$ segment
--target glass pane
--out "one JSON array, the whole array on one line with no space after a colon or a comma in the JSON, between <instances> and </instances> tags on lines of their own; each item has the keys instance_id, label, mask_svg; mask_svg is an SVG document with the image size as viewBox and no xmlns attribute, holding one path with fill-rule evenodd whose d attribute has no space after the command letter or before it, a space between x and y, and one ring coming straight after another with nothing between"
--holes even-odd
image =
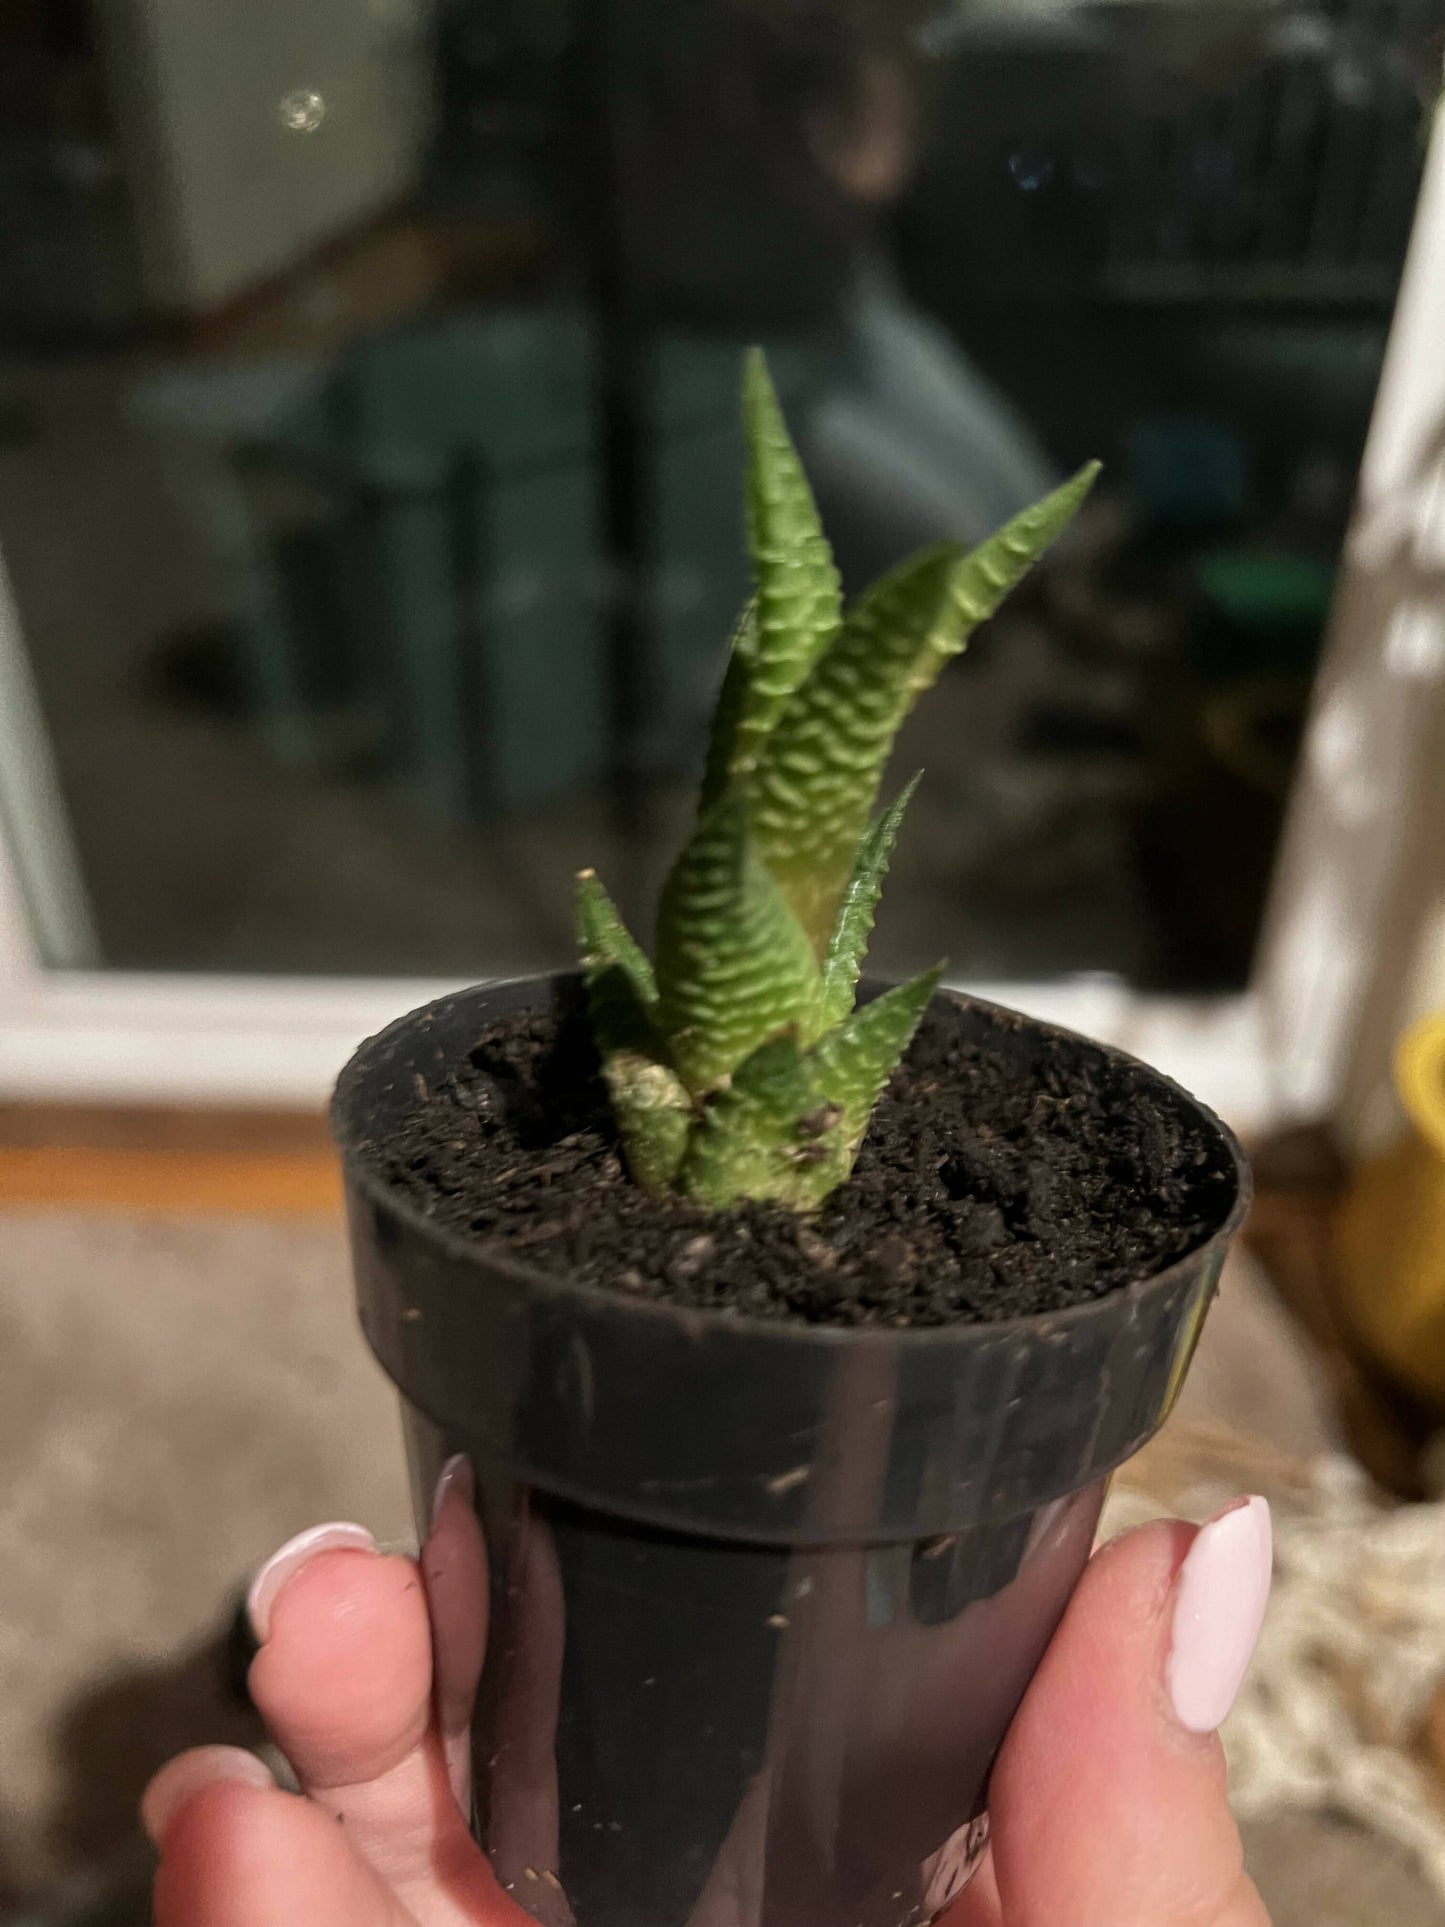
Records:
<instances>
[{"instance_id":1,"label":"glass pane","mask_svg":"<svg viewBox=\"0 0 1445 1927\"><path fill-rule=\"evenodd\" d=\"M910 724L895 770L927 769L891 880L875 954L884 970L948 955L960 976L1112 972L1155 988L1244 983L1416 196L1445 0L1057 0L1026 6L886 0L208 0L205 6L9 0L0 9L0 539L105 960L116 967L468 975L557 961L569 954L571 873L592 862L641 924L690 806L707 713L747 582L739 525L736 396L743 346L765 343L851 589L924 542L975 539L1091 454L1107 475L1074 540L980 637Z\"/></svg>"}]
</instances>

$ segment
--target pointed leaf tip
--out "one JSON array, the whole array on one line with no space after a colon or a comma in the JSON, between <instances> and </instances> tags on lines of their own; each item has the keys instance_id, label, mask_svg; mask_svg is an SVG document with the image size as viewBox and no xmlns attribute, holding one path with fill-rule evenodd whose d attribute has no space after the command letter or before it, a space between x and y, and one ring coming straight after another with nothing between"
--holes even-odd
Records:
<instances>
[{"instance_id":1,"label":"pointed leaf tip","mask_svg":"<svg viewBox=\"0 0 1445 1927\"><path fill-rule=\"evenodd\" d=\"M850 1146L849 1168L863 1137L876 1102L899 1065L940 982L945 966L941 963L910 980L893 986L851 1013L840 1025L821 1040L815 1051L818 1086L843 1109L843 1131Z\"/></svg>"},{"instance_id":2,"label":"pointed leaf tip","mask_svg":"<svg viewBox=\"0 0 1445 1927\"><path fill-rule=\"evenodd\" d=\"M764 356L756 349L747 358L742 391L745 439L745 518L755 580L755 625L738 712L730 728L728 769L735 774L751 768L782 708L837 632L841 618L841 584L807 478L789 432Z\"/></svg>"},{"instance_id":3,"label":"pointed leaf tip","mask_svg":"<svg viewBox=\"0 0 1445 1927\"><path fill-rule=\"evenodd\" d=\"M853 1007L853 1000L881 892L902 821L924 772L919 771L910 779L893 803L876 817L862 839L824 961L819 1028L824 1033L843 1021Z\"/></svg>"},{"instance_id":4,"label":"pointed leaf tip","mask_svg":"<svg viewBox=\"0 0 1445 1927\"><path fill-rule=\"evenodd\" d=\"M1072 519L1097 473L1093 465L1020 514L972 553L944 543L912 557L868 590L851 609L840 631L782 711L747 782L752 823L763 857L781 884L822 957L830 940L883 770L900 726L916 701Z\"/></svg>"},{"instance_id":5,"label":"pointed leaf tip","mask_svg":"<svg viewBox=\"0 0 1445 1927\"><path fill-rule=\"evenodd\" d=\"M577 873L577 933L583 968L589 979L611 966L619 969L631 985L639 1001L645 1006L655 1003L657 993L652 967L644 952L629 933L607 891L594 870L585 869Z\"/></svg>"}]
</instances>

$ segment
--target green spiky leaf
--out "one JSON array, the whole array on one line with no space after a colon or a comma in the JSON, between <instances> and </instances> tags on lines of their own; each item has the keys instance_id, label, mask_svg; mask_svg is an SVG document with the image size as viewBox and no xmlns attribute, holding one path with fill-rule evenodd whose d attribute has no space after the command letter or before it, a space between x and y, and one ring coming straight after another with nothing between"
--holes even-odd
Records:
<instances>
[{"instance_id":1,"label":"green spiky leaf","mask_svg":"<svg viewBox=\"0 0 1445 1927\"><path fill-rule=\"evenodd\" d=\"M757 598L748 602L734 631L727 664L713 713L698 812L704 811L720 797L731 779L740 727L748 696L749 682L757 648Z\"/></svg>"},{"instance_id":2,"label":"green spiky leaf","mask_svg":"<svg viewBox=\"0 0 1445 1927\"><path fill-rule=\"evenodd\" d=\"M886 871L917 777L887 809L868 822L892 740L912 704L1073 515L1094 477L1088 469L971 554L939 546L892 572L841 619L838 576L761 356L746 367L747 518L756 592L736 632L714 719L697 823L662 892L655 973L592 872L579 879L578 922L589 1006L617 1125L634 1177L654 1197L686 1196L713 1207L766 1198L803 1212L815 1208L851 1171L876 1101L906 1049L940 974L936 969L855 1009L856 986Z\"/></svg>"},{"instance_id":3,"label":"green spiky leaf","mask_svg":"<svg viewBox=\"0 0 1445 1927\"><path fill-rule=\"evenodd\" d=\"M947 544L927 551L887 575L856 604L837 636L781 712L748 784L749 817L762 857L792 903L819 956L824 956L892 743L913 703L1073 517L1094 479L1093 464L968 555Z\"/></svg>"},{"instance_id":4,"label":"green spiky leaf","mask_svg":"<svg viewBox=\"0 0 1445 1927\"><path fill-rule=\"evenodd\" d=\"M689 1091L700 1095L721 1083L762 1043L793 1025L810 1034L816 1017L819 974L808 938L750 838L741 798L731 789L704 813L664 886L659 912L657 944L658 1022L671 1062Z\"/></svg>"},{"instance_id":5,"label":"green spiky leaf","mask_svg":"<svg viewBox=\"0 0 1445 1927\"><path fill-rule=\"evenodd\" d=\"M745 483L746 524L755 577L755 628L729 747L727 769L734 774L751 769L782 709L837 633L841 618L841 585L804 471L787 429L763 355L754 349L747 357L744 381L744 425L747 453Z\"/></svg>"},{"instance_id":6,"label":"green spiky leaf","mask_svg":"<svg viewBox=\"0 0 1445 1927\"><path fill-rule=\"evenodd\" d=\"M860 845L823 964L819 1027L825 1033L843 1020L850 1012L884 880L904 815L921 778L922 772L916 773L892 804L874 819Z\"/></svg>"}]
</instances>

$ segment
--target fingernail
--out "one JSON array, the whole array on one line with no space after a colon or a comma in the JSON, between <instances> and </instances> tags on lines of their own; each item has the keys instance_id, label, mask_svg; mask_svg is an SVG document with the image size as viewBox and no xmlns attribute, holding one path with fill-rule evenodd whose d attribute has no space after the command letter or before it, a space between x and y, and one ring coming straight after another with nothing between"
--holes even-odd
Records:
<instances>
[{"instance_id":1,"label":"fingernail","mask_svg":"<svg viewBox=\"0 0 1445 1927\"><path fill-rule=\"evenodd\" d=\"M434 1531L445 1503L454 1494L458 1494L469 1508L473 1508L475 1497L475 1479L470 1462L465 1454L457 1454L447 1460L441 1470L434 1493L431 1515L431 1526Z\"/></svg>"},{"instance_id":2,"label":"fingernail","mask_svg":"<svg viewBox=\"0 0 1445 1927\"><path fill-rule=\"evenodd\" d=\"M373 1536L362 1526L346 1522L333 1522L309 1529L286 1543L264 1564L253 1580L246 1605L257 1642L264 1644L270 1633L271 1614L276 1600L285 1586L305 1564L321 1552L346 1549L376 1553L378 1549Z\"/></svg>"},{"instance_id":3,"label":"fingernail","mask_svg":"<svg viewBox=\"0 0 1445 1927\"><path fill-rule=\"evenodd\" d=\"M155 1846L160 1848L172 1820L182 1805L210 1784L230 1781L258 1787L274 1787L276 1782L266 1766L254 1754L229 1746L209 1746L192 1750L171 1761L153 1777L141 1799L140 1815L145 1831Z\"/></svg>"},{"instance_id":4,"label":"fingernail","mask_svg":"<svg viewBox=\"0 0 1445 1927\"><path fill-rule=\"evenodd\" d=\"M430 1533L422 1561L433 1631L436 1710L449 1780L459 1809L471 1821L471 1722L481 1664L481 1645L478 1639L473 1663L471 1641L486 1611L483 1577L474 1596L465 1589L472 1574L467 1534L480 1547L479 1527L475 1512L475 1476L467 1455L458 1454L447 1460L440 1473L433 1498ZM448 1507L462 1507L450 1525L444 1520Z\"/></svg>"},{"instance_id":5,"label":"fingernail","mask_svg":"<svg viewBox=\"0 0 1445 1927\"><path fill-rule=\"evenodd\" d=\"M1257 1641L1269 1593L1272 1570L1272 1535L1270 1509L1265 1498L1253 1496L1236 1501L1199 1530L1178 1576L1167 1679L1175 1715L1185 1728L1196 1733L1214 1732L1224 1720L1238 1694Z\"/></svg>"}]
</instances>

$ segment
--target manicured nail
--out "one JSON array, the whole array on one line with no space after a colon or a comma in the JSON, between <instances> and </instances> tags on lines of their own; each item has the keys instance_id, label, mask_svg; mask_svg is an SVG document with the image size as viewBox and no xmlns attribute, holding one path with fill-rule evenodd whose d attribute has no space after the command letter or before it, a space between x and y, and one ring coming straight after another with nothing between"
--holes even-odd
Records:
<instances>
[{"instance_id":1,"label":"manicured nail","mask_svg":"<svg viewBox=\"0 0 1445 1927\"><path fill-rule=\"evenodd\" d=\"M459 1809L470 1822L472 1781L470 1730L482 1660L480 1629L486 1623L485 1562L475 1510L475 1476L467 1455L456 1454L444 1463L434 1493L429 1537L422 1558L433 1631L436 1710L449 1780Z\"/></svg>"},{"instance_id":2,"label":"manicured nail","mask_svg":"<svg viewBox=\"0 0 1445 1927\"><path fill-rule=\"evenodd\" d=\"M252 1753L226 1745L196 1748L171 1761L154 1776L141 1799L140 1815L144 1829L155 1846L161 1848L170 1823L183 1804L212 1783L233 1782L259 1787L274 1787L276 1783L268 1768Z\"/></svg>"},{"instance_id":3,"label":"manicured nail","mask_svg":"<svg viewBox=\"0 0 1445 1927\"><path fill-rule=\"evenodd\" d=\"M376 1552L378 1548L372 1535L362 1526L346 1522L335 1522L309 1529L286 1543L263 1565L253 1581L248 1596L247 1605L253 1631L258 1642L263 1644L269 1636L272 1609L281 1591L303 1566L319 1553L344 1549Z\"/></svg>"},{"instance_id":4,"label":"manicured nail","mask_svg":"<svg viewBox=\"0 0 1445 1927\"><path fill-rule=\"evenodd\" d=\"M1257 1642L1270 1589L1272 1569L1271 1511L1264 1497L1254 1496L1236 1501L1199 1530L1178 1576L1167 1680L1176 1718L1191 1732L1208 1733L1218 1729L1235 1701Z\"/></svg>"},{"instance_id":5,"label":"manicured nail","mask_svg":"<svg viewBox=\"0 0 1445 1927\"><path fill-rule=\"evenodd\" d=\"M446 1501L454 1494L458 1494L469 1509L473 1507L475 1498L475 1479L470 1462L465 1454L457 1454L447 1460L441 1470L434 1493L431 1515L431 1526L434 1531Z\"/></svg>"}]
</instances>

